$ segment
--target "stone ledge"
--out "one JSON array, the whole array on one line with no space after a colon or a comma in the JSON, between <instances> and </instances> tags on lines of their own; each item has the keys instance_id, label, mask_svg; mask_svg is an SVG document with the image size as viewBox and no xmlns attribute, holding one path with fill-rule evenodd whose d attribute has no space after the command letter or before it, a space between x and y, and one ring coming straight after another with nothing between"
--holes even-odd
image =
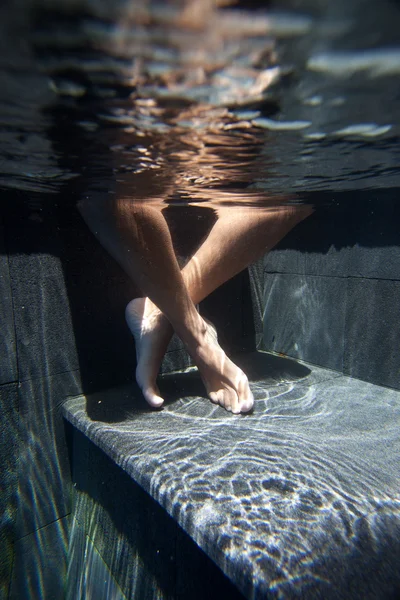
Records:
<instances>
[{"instance_id":1,"label":"stone ledge","mask_svg":"<svg viewBox=\"0 0 400 600\"><path fill-rule=\"evenodd\" d=\"M244 359L254 367L252 387L257 401L252 415L235 417L203 399L200 383L195 373L165 376L161 383L170 400L161 412L151 411L137 399L137 390L126 387L69 399L64 406L65 417L108 455L155 499L197 543L247 598L267 598L382 599L395 596L400 589L400 575L397 568L400 558L400 509L399 490L400 438L400 393L346 377L332 371L305 365L264 353Z\"/></svg>"}]
</instances>

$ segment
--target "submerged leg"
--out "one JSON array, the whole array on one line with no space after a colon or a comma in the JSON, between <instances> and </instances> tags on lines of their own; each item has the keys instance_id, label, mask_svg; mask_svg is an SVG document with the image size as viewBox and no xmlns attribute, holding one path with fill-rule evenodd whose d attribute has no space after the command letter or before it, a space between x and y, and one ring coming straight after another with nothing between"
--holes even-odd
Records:
<instances>
[{"instance_id":1,"label":"submerged leg","mask_svg":"<svg viewBox=\"0 0 400 600\"><path fill-rule=\"evenodd\" d=\"M159 349L172 330L164 323L164 316L182 340L198 368L210 398L234 413L251 409L253 400L246 376L225 354L218 344L210 328L198 313L187 289L175 256L168 227L158 207L145 203L134 203L129 200L99 201L89 199L80 203L81 214L103 245L120 264L148 299L127 311L128 322L137 342L138 357L137 380L147 401L153 406L160 406L163 402L155 382L155 377L163 351ZM158 349L150 341L156 328L160 333L161 343ZM152 307L151 311L147 310L146 305ZM157 325L162 320L163 326Z\"/></svg>"},{"instance_id":2,"label":"submerged leg","mask_svg":"<svg viewBox=\"0 0 400 600\"><path fill-rule=\"evenodd\" d=\"M216 288L252 263L278 243L294 226L313 212L309 206L279 206L272 209L233 207L224 207L219 210L219 217L204 242L182 271L183 278L193 302L198 303ZM164 354L173 331L168 321L153 302L147 298L137 298L127 305L126 314L128 323L137 340L137 332L144 322L147 333L146 364L143 364L143 373L148 382L154 383ZM213 401L222 403L220 397L225 395L218 392L210 396ZM250 396L248 405L242 405L242 411L250 410L252 403Z\"/></svg>"},{"instance_id":3,"label":"submerged leg","mask_svg":"<svg viewBox=\"0 0 400 600\"><path fill-rule=\"evenodd\" d=\"M218 218L205 241L182 271L182 275L194 302L198 303L215 289L267 253L299 223L312 213L313 209L307 205L285 205L266 208L250 207L238 207L226 206L218 209Z\"/></svg>"}]
</instances>

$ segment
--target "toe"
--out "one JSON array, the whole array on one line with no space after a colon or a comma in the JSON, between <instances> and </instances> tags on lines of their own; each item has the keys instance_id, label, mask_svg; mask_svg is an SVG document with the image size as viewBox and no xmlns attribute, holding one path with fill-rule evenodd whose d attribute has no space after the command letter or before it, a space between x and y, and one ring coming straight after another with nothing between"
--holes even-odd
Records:
<instances>
[{"instance_id":1,"label":"toe","mask_svg":"<svg viewBox=\"0 0 400 600\"><path fill-rule=\"evenodd\" d=\"M164 402L164 400L159 394L157 389L150 387L149 388L143 389L142 390L143 395L145 399L151 407L156 408L157 408L161 407Z\"/></svg>"},{"instance_id":2,"label":"toe","mask_svg":"<svg viewBox=\"0 0 400 600\"><path fill-rule=\"evenodd\" d=\"M220 389L216 391L209 392L209 397L213 403L217 404L224 408L228 410L230 410L230 404L229 400L226 396L226 390L222 389Z\"/></svg>"},{"instance_id":3,"label":"toe","mask_svg":"<svg viewBox=\"0 0 400 600\"><path fill-rule=\"evenodd\" d=\"M225 391L224 395L225 403L225 407L229 410L234 414L238 414L241 412L240 409L239 400L237 392L233 389L230 389Z\"/></svg>"},{"instance_id":4,"label":"toe","mask_svg":"<svg viewBox=\"0 0 400 600\"><path fill-rule=\"evenodd\" d=\"M213 402L214 404L218 404L218 396L216 392L209 392L209 397L212 403Z\"/></svg>"},{"instance_id":5,"label":"toe","mask_svg":"<svg viewBox=\"0 0 400 600\"><path fill-rule=\"evenodd\" d=\"M232 388L221 388L220 390L214 391L209 392L208 395L210 399L214 404L218 404L226 410L235 414L240 414L241 410L242 411L237 392Z\"/></svg>"},{"instance_id":6,"label":"toe","mask_svg":"<svg viewBox=\"0 0 400 600\"><path fill-rule=\"evenodd\" d=\"M226 388L221 390L220 391L220 404L227 410L232 413L236 414L240 413L238 398L237 394L235 390L231 388Z\"/></svg>"},{"instance_id":7,"label":"toe","mask_svg":"<svg viewBox=\"0 0 400 600\"><path fill-rule=\"evenodd\" d=\"M240 412L249 412L253 408L254 402L254 397L251 391L247 377L243 373L243 377L242 377L238 387L239 403L239 408Z\"/></svg>"},{"instance_id":8,"label":"toe","mask_svg":"<svg viewBox=\"0 0 400 600\"><path fill-rule=\"evenodd\" d=\"M222 388L215 393L216 400L217 398L217 403L224 408L228 408L227 407L225 404L224 391Z\"/></svg>"},{"instance_id":9,"label":"toe","mask_svg":"<svg viewBox=\"0 0 400 600\"><path fill-rule=\"evenodd\" d=\"M242 399L240 403L240 412L244 413L248 412L253 409L254 403L254 398L252 393L250 391L250 395L246 398Z\"/></svg>"}]
</instances>

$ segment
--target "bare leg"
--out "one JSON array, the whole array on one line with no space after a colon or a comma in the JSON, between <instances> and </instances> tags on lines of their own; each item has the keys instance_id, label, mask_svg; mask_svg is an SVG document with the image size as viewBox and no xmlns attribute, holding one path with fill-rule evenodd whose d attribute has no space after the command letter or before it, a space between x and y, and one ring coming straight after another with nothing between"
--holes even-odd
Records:
<instances>
[{"instance_id":1,"label":"bare leg","mask_svg":"<svg viewBox=\"0 0 400 600\"><path fill-rule=\"evenodd\" d=\"M182 275L194 302L198 303L216 288L265 254L279 242L297 224L311 214L313 210L310 206L302 205L291 205L267 208L237 207L230 206L221 208L217 211L219 217L205 241L182 271Z\"/></svg>"},{"instance_id":2,"label":"bare leg","mask_svg":"<svg viewBox=\"0 0 400 600\"><path fill-rule=\"evenodd\" d=\"M221 284L232 277L265 253L275 245L299 222L311 214L312 210L309 206L279 206L271 209L236 207L219 208L219 218L203 244L182 271L182 275L192 300L198 303ZM143 323L146 334L146 348L142 355L141 370L143 379L147 380L149 385L155 385L155 380L164 354L173 331L168 321L148 298L134 299L128 306L126 313L128 323L138 343L138 335ZM222 404L224 393L211 395L212 400ZM242 411L250 410L252 403L250 398L248 406L242 405Z\"/></svg>"},{"instance_id":3,"label":"bare leg","mask_svg":"<svg viewBox=\"0 0 400 600\"><path fill-rule=\"evenodd\" d=\"M133 203L129 200L109 201L90 199L80 203L80 211L92 230L106 248L122 266L143 292L159 310L158 315L146 313L144 316L148 323L155 323L163 313L184 343L199 370L210 398L233 412L247 410L252 404L252 396L247 379L243 372L230 361L218 344L208 326L198 313L187 289L174 253L168 227L159 209L146 203ZM163 403L155 384L155 380L145 376L146 371L141 368L141 357L139 356L137 380L148 402L153 406L159 406ZM150 328L140 327L139 355L142 347L148 347L147 339Z\"/></svg>"}]
</instances>

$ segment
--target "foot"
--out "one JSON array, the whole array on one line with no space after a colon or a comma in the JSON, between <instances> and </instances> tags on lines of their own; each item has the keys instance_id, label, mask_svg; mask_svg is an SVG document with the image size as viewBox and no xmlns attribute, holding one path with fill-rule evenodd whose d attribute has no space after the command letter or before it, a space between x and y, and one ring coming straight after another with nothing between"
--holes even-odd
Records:
<instances>
[{"instance_id":1,"label":"foot","mask_svg":"<svg viewBox=\"0 0 400 600\"><path fill-rule=\"evenodd\" d=\"M164 400L160 395L156 380L162 360L173 332L172 328L169 322L155 305L147 298L136 298L127 305L125 315L128 326L135 339L137 361L136 374L136 380L146 400L151 407L158 408L163 404Z\"/></svg>"},{"instance_id":2,"label":"foot","mask_svg":"<svg viewBox=\"0 0 400 600\"><path fill-rule=\"evenodd\" d=\"M173 330L169 322L155 305L147 298L138 298L133 300L127 305L125 314L127 323L135 339L137 359L136 380L146 400L150 406L157 408L161 407L164 401L156 384L156 380L165 351L172 336ZM250 389L246 375L228 358L218 343L216 331L211 323L203 319L203 333L199 342L188 350L198 368L211 401L236 414L250 411L254 403L253 395Z\"/></svg>"},{"instance_id":3,"label":"foot","mask_svg":"<svg viewBox=\"0 0 400 600\"><path fill-rule=\"evenodd\" d=\"M244 413L249 411L253 408L254 400L253 395L250 388L248 380L244 372L229 359L218 343L215 335L215 331L208 322L204 321L203 335L194 348L187 348L199 370L207 391L209 397L213 403L218 404L227 410L235 414Z\"/></svg>"}]
</instances>

